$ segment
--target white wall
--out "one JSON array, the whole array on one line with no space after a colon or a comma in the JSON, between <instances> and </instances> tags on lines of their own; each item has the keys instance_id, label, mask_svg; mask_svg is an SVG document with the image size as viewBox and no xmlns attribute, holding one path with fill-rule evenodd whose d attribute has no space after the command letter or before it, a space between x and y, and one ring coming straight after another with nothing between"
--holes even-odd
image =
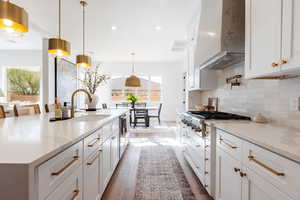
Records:
<instances>
[{"instance_id":1,"label":"white wall","mask_svg":"<svg viewBox=\"0 0 300 200\"><path fill-rule=\"evenodd\" d=\"M176 112L180 105L181 98L180 98L182 86L181 82L181 78L183 71L183 64L179 63L135 63L135 74L139 76L162 76L162 91L163 99L162 120L171 121L176 119ZM101 69L102 73L107 74L111 76L124 76L130 75L132 70L131 63L103 63Z\"/></svg>"}]
</instances>

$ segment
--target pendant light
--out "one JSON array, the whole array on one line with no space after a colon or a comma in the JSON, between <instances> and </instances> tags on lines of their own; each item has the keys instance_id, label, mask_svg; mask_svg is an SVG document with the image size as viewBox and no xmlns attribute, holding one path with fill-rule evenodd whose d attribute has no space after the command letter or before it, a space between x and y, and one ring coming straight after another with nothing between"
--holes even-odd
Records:
<instances>
[{"instance_id":1,"label":"pendant light","mask_svg":"<svg viewBox=\"0 0 300 200\"><path fill-rule=\"evenodd\" d=\"M87 2L83 1L80 2L80 3L83 8L83 53L79 55L77 55L76 60L76 62L77 66L86 67L90 67L91 65L91 57L90 57L87 55L85 55L85 7L87 6Z\"/></svg>"},{"instance_id":2,"label":"pendant light","mask_svg":"<svg viewBox=\"0 0 300 200\"><path fill-rule=\"evenodd\" d=\"M71 55L71 51L70 50L71 46L69 42L65 40L61 39L61 0L59 0L59 34L58 38L51 38L49 39L49 43L48 52L55 55L60 56L67 56Z\"/></svg>"},{"instance_id":3,"label":"pendant light","mask_svg":"<svg viewBox=\"0 0 300 200\"><path fill-rule=\"evenodd\" d=\"M23 33L29 32L28 31L28 13L22 8L8 1L0 0L0 29L3 29L8 32Z\"/></svg>"},{"instance_id":4,"label":"pendant light","mask_svg":"<svg viewBox=\"0 0 300 200\"><path fill-rule=\"evenodd\" d=\"M128 87L141 87L141 83L140 79L136 76L134 74L134 59L135 53L131 53L132 59L132 75L126 79L125 86Z\"/></svg>"}]
</instances>

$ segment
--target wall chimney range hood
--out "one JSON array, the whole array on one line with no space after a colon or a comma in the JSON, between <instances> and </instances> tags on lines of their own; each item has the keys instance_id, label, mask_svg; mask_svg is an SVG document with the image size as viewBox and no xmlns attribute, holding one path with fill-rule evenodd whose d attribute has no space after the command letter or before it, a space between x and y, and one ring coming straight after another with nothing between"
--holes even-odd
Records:
<instances>
[{"instance_id":1,"label":"wall chimney range hood","mask_svg":"<svg viewBox=\"0 0 300 200\"><path fill-rule=\"evenodd\" d=\"M244 61L245 55L245 0L202 0L197 42L197 47L195 53L195 64L201 68L199 69L222 69Z\"/></svg>"}]
</instances>

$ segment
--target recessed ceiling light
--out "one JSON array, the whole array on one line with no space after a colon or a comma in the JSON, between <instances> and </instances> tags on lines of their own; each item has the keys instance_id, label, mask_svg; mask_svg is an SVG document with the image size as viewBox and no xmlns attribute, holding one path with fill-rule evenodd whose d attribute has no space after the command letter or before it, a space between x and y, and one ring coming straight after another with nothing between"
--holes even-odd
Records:
<instances>
[{"instance_id":1,"label":"recessed ceiling light","mask_svg":"<svg viewBox=\"0 0 300 200\"><path fill-rule=\"evenodd\" d=\"M116 26L112 26L111 29L113 30L117 30L117 27Z\"/></svg>"},{"instance_id":2,"label":"recessed ceiling light","mask_svg":"<svg viewBox=\"0 0 300 200\"><path fill-rule=\"evenodd\" d=\"M161 26L157 26L156 25L155 30L160 31L161 30Z\"/></svg>"}]
</instances>

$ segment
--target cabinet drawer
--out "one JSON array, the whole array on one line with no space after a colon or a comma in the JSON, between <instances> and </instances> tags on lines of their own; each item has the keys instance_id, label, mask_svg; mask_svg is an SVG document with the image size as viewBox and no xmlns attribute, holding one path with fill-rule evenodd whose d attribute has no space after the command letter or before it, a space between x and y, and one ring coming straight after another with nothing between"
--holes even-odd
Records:
<instances>
[{"instance_id":1,"label":"cabinet drawer","mask_svg":"<svg viewBox=\"0 0 300 200\"><path fill-rule=\"evenodd\" d=\"M82 162L83 148L83 143L82 141L75 144L44 163L38 167L38 175L39 195L39 199L44 199L50 193L76 170L80 166Z\"/></svg>"},{"instance_id":2,"label":"cabinet drawer","mask_svg":"<svg viewBox=\"0 0 300 200\"><path fill-rule=\"evenodd\" d=\"M269 182L275 186L281 191L289 195L295 199L300 199L300 165L294 162L280 156L274 153L264 149L258 146L245 141L243 144L243 161L244 165L248 167Z\"/></svg>"},{"instance_id":3,"label":"cabinet drawer","mask_svg":"<svg viewBox=\"0 0 300 200\"><path fill-rule=\"evenodd\" d=\"M235 158L235 159L240 160L242 155L242 141L238 138L227 133L218 129L217 130L217 140L216 142L218 147L222 149L226 152L228 153Z\"/></svg>"},{"instance_id":4,"label":"cabinet drawer","mask_svg":"<svg viewBox=\"0 0 300 200\"><path fill-rule=\"evenodd\" d=\"M109 123L105 125L102 129L102 131L101 138L103 142L109 138L112 134L112 123Z\"/></svg>"},{"instance_id":5,"label":"cabinet drawer","mask_svg":"<svg viewBox=\"0 0 300 200\"><path fill-rule=\"evenodd\" d=\"M100 129L84 139L84 159L87 159L92 153L98 149L101 142L101 136L100 138L102 130L103 129Z\"/></svg>"},{"instance_id":6,"label":"cabinet drawer","mask_svg":"<svg viewBox=\"0 0 300 200\"><path fill-rule=\"evenodd\" d=\"M59 186L58 187L55 191L48 196L45 200L72 200L70 199L82 200L83 191L82 182L82 168L80 167ZM39 200L43 200L45 199L41 199Z\"/></svg>"}]
</instances>

